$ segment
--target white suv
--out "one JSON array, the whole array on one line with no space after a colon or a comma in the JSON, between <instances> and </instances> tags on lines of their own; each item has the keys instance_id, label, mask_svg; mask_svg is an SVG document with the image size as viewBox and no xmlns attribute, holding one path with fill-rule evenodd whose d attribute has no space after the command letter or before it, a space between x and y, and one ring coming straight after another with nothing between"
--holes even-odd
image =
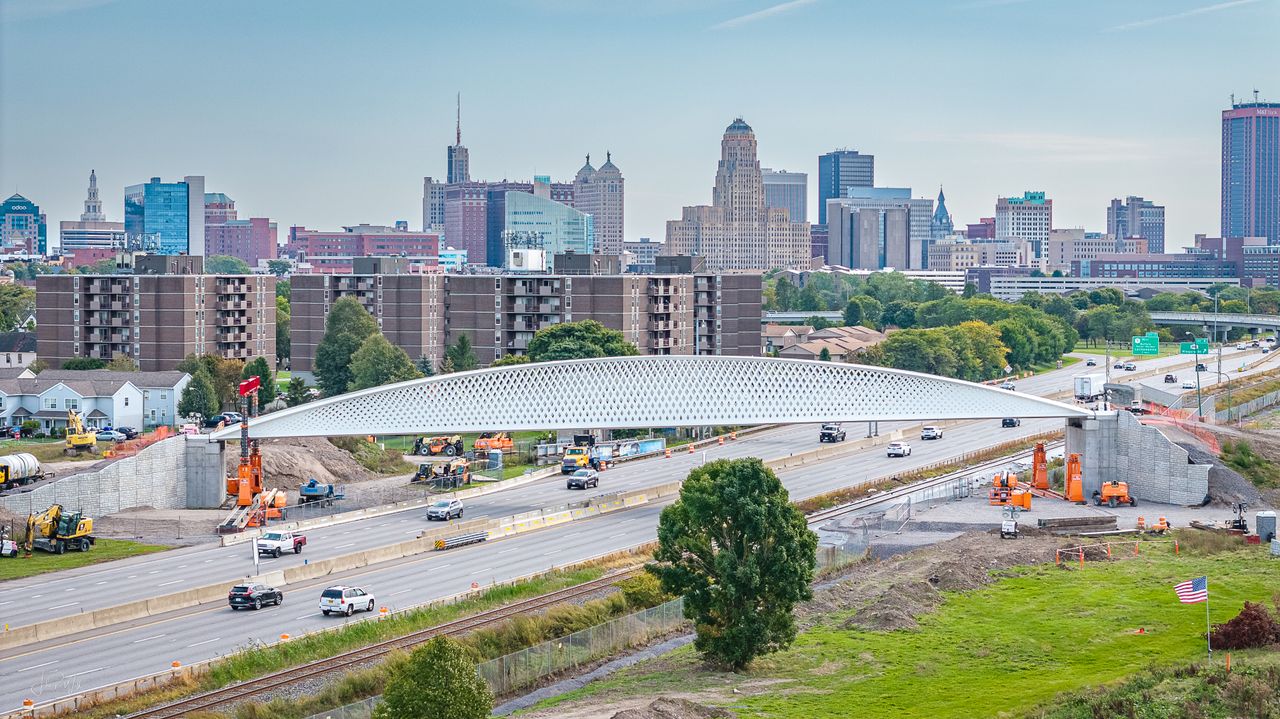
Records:
<instances>
[{"instance_id":1,"label":"white suv","mask_svg":"<svg viewBox=\"0 0 1280 719\"><path fill-rule=\"evenodd\" d=\"M911 448L909 444L905 442L892 442L887 445L887 457L903 457L910 456L911 452Z\"/></svg>"},{"instance_id":2,"label":"white suv","mask_svg":"<svg viewBox=\"0 0 1280 719\"><path fill-rule=\"evenodd\" d=\"M943 438L943 432L941 428L936 426L924 426L921 431L921 437L922 441L933 440L937 439L939 440Z\"/></svg>"},{"instance_id":3,"label":"white suv","mask_svg":"<svg viewBox=\"0 0 1280 719\"><path fill-rule=\"evenodd\" d=\"M361 588L342 586L335 586L322 591L319 607L324 615L328 615L332 613L342 613L349 617L356 611L361 610L371 612L375 609L376 602L375 597Z\"/></svg>"}]
</instances>

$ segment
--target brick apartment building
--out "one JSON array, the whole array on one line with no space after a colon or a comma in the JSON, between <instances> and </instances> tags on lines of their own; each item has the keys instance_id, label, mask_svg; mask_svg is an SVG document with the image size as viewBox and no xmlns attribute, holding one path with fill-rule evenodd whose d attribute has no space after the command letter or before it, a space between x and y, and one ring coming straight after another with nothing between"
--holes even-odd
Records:
<instances>
[{"instance_id":1,"label":"brick apartment building","mask_svg":"<svg viewBox=\"0 0 1280 719\"><path fill-rule=\"evenodd\" d=\"M292 279L291 369L295 372L313 372L316 346L324 335L325 319L334 301L345 296L357 296L378 322L385 336L414 359L425 356L438 364L446 347L466 333L482 366L506 354L523 354L536 330L564 322L592 319L620 332L644 354L701 354L760 355L762 283L760 274L661 273L675 267L659 264L659 274L645 275L559 273L484 275L409 274L407 263L393 258L358 258L352 275L295 275Z\"/></svg>"},{"instance_id":2,"label":"brick apartment building","mask_svg":"<svg viewBox=\"0 0 1280 719\"><path fill-rule=\"evenodd\" d=\"M43 275L37 278L37 331L40 356L56 368L75 356L109 360L118 353L133 358L144 372L171 370L189 354L215 354L226 358L246 360L262 355L275 366L275 278L271 276L203 275L203 258L187 256L138 256L130 274L98 275Z\"/></svg>"}]
</instances>

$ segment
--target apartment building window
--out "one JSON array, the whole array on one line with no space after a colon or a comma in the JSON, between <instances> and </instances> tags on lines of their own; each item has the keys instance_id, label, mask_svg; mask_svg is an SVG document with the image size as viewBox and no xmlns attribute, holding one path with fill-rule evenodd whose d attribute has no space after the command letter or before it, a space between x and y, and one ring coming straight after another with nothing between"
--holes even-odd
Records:
<instances>
[{"instance_id":1,"label":"apartment building window","mask_svg":"<svg viewBox=\"0 0 1280 719\"><path fill-rule=\"evenodd\" d=\"M80 314L78 309L74 310L73 311L73 321L78 322L80 321Z\"/></svg>"}]
</instances>

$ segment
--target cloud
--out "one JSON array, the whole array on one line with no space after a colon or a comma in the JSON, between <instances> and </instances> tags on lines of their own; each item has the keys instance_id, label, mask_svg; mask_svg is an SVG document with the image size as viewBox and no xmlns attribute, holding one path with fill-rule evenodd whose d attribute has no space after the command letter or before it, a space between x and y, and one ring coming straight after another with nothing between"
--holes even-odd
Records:
<instances>
[{"instance_id":1,"label":"cloud","mask_svg":"<svg viewBox=\"0 0 1280 719\"><path fill-rule=\"evenodd\" d=\"M101 6L113 3L118 0L0 0L0 20L7 22L35 19L63 14Z\"/></svg>"},{"instance_id":2,"label":"cloud","mask_svg":"<svg viewBox=\"0 0 1280 719\"><path fill-rule=\"evenodd\" d=\"M1104 28L1103 32L1121 32L1210 13L1229 9L1233 7L1257 3L1261 0L1227 0L1229 1L1200 7L1177 13L1166 15L1155 16L1119 25Z\"/></svg>"},{"instance_id":3,"label":"cloud","mask_svg":"<svg viewBox=\"0 0 1280 719\"><path fill-rule=\"evenodd\" d=\"M795 9L815 3L818 0L790 0L755 12L735 17L712 26L713 30L726 29L739 26L785 13Z\"/></svg>"}]
</instances>

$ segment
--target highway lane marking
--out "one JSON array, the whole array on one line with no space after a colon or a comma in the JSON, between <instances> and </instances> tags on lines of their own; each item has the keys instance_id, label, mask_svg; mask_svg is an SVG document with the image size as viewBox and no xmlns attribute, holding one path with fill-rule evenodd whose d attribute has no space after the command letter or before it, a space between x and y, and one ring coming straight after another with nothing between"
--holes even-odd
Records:
<instances>
[{"instance_id":1,"label":"highway lane marking","mask_svg":"<svg viewBox=\"0 0 1280 719\"><path fill-rule=\"evenodd\" d=\"M73 602L69 603L46 608L48 610L53 610L73 606L79 604L78 600L77 602Z\"/></svg>"},{"instance_id":2,"label":"highway lane marking","mask_svg":"<svg viewBox=\"0 0 1280 719\"><path fill-rule=\"evenodd\" d=\"M316 615L313 614L315 613L309 613L311 614L304 615L297 617L294 618L294 620L300 620L310 618Z\"/></svg>"},{"instance_id":3,"label":"highway lane marking","mask_svg":"<svg viewBox=\"0 0 1280 719\"><path fill-rule=\"evenodd\" d=\"M410 591L412 591L412 589L404 589L406 590L402 590L385 595L389 597L391 596L395 596L406 593Z\"/></svg>"},{"instance_id":4,"label":"highway lane marking","mask_svg":"<svg viewBox=\"0 0 1280 719\"><path fill-rule=\"evenodd\" d=\"M12 600L10 601L0 602L0 606L2 606L13 603L12 602Z\"/></svg>"},{"instance_id":5,"label":"highway lane marking","mask_svg":"<svg viewBox=\"0 0 1280 719\"><path fill-rule=\"evenodd\" d=\"M347 543L349 544L339 545L332 548L336 549L340 549L354 546L354 543Z\"/></svg>"},{"instance_id":6,"label":"highway lane marking","mask_svg":"<svg viewBox=\"0 0 1280 719\"><path fill-rule=\"evenodd\" d=\"M103 585L107 583L107 581L101 581L95 583L96 587L98 585Z\"/></svg>"},{"instance_id":7,"label":"highway lane marking","mask_svg":"<svg viewBox=\"0 0 1280 719\"><path fill-rule=\"evenodd\" d=\"M132 579L137 577L138 575L134 574L136 575L130 575L125 578L127 579Z\"/></svg>"},{"instance_id":8,"label":"highway lane marking","mask_svg":"<svg viewBox=\"0 0 1280 719\"><path fill-rule=\"evenodd\" d=\"M211 639L189 645L184 648L191 648L214 642L221 640L221 637Z\"/></svg>"},{"instance_id":9,"label":"highway lane marking","mask_svg":"<svg viewBox=\"0 0 1280 719\"><path fill-rule=\"evenodd\" d=\"M556 550L549 551L543 553L542 556L548 556L552 555L557 554L563 551L563 549L558 549Z\"/></svg>"},{"instance_id":10,"label":"highway lane marking","mask_svg":"<svg viewBox=\"0 0 1280 719\"><path fill-rule=\"evenodd\" d=\"M624 533L614 534L616 535L612 535L607 539L613 539L622 537L626 536L627 532L622 532Z\"/></svg>"},{"instance_id":11,"label":"highway lane marking","mask_svg":"<svg viewBox=\"0 0 1280 719\"><path fill-rule=\"evenodd\" d=\"M168 582L158 584L157 586L161 587L182 582L182 579L173 580Z\"/></svg>"},{"instance_id":12,"label":"highway lane marking","mask_svg":"<svg viewBox=\"0 0 1280 719\"><path fill-rule=\"evenodd\" d=\"M476 574L481 574L487 572L489 572L493 570L493 568L486 568L477 571Z\"/></svg>"},{"instance_id":13,"label":"highway lane marking","mask_svg":"<svg viewBox=\"0 0 1280 719\"><path fill-rule=\"evenodd\" d=\"M213 559L207 559L209 560L204 560L203 563L210 563L214 561Z\"/></svg>"},{"instance_id":14,"label":"highway lane marking","mask_svg":"<svg viewBox=\"0 0 1280 719\"><path fill-rule=\"evenodd\" d=\"M515 551L517 551L521 548L517 547L513 547L513 548L508 549L497 552L498 555L500 555Z\"/></svg>"},{"instance_id":15,"label":"highway lane marking","mask_svg":"<svg viewBox=\"0 0 1280 719\"><path fill-rule=\"evenodd\" d=\"M103 670L103 667L99 667L97 668L88 670L72 674L67 676L67 678L72 678L96 672Z\"/></svg>"},{"instance_id":16,"label":"highway lane marking","mask_svg":"<svg viewBox=\"0 0 1280 719\"><path fill-rule=\"evenodd\" d=\"M155 574L160 573L161 570L154 570L147 572L148 575L152 575Z\"/></svg>"},{"instance_id":17,"label":"highway lane marking","mask_svg":"<svg viewBox=\"0 0 1280 719\"><path fill-rule=\"evenodd\" d=\"M76 588L68 588L63 591L69 592L76 591Z\"/></svg>"},{"instance_id":18,"label":"highway lane marking","mask_svg":"<svg viewBox=\"0 0 1280 719\"><path fill-rule=\"evenodd\" d=\"M132 643L140 643L167 636L166 634L161 634L133 641Z\"/></svg>"},{"instance_id":19,"label":"highway lane marking","mask_svg":"<svg viewBox=\"0 0 1280 719\"><path fill-rule=\"evenodd\" d=\"M36 598L40 598L44 595L34 595L30 598L34 599Z\"/></svg>"},{"instance_id":20,"label":"highway lane marking","mask_svg":"<svg viewBox=\"0 0 1280 719\"><path fill-rule=\"evenodd\" d=\"M17 670L18 673L20 673L36 669L54 664L60 660L54 660L48 662Z\"/></svg>"}]
</instances>

